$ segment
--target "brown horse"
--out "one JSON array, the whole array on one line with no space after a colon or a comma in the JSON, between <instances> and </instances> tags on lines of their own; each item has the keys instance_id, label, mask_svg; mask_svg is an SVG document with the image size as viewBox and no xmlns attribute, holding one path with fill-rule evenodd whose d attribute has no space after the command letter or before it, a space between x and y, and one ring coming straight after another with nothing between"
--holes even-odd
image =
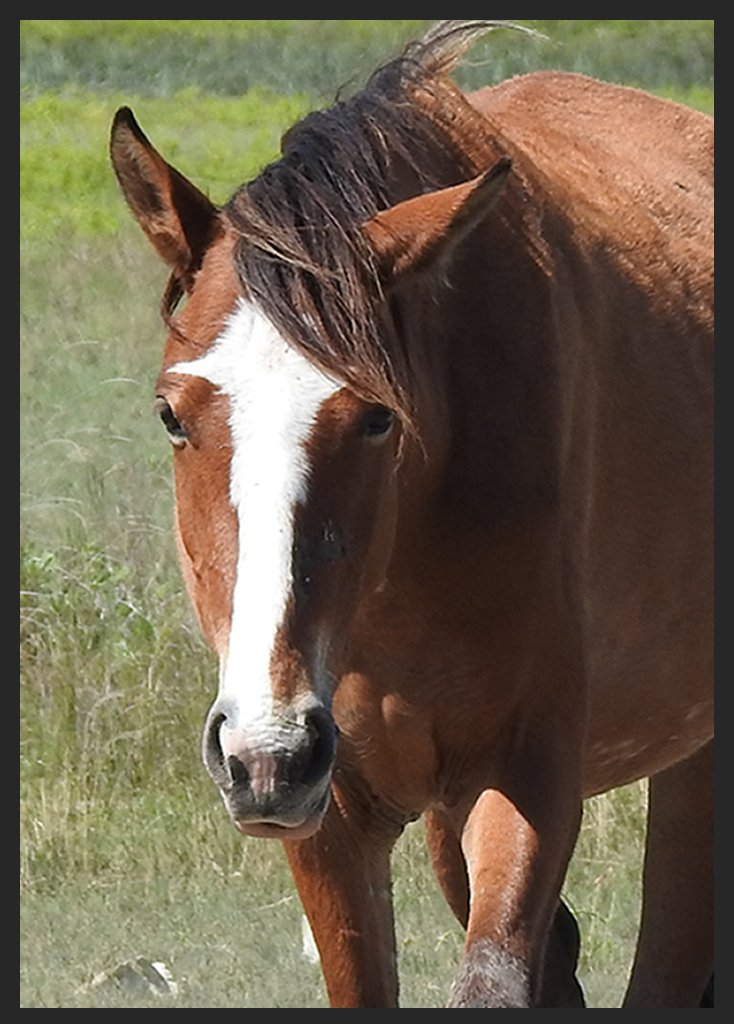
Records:
<instances>
[{"instance_id":1,"label":"brown horse","mask_svg":"<svg viewBox=\"0 0 734 1024\"><path fill-rule=\"evenodd\" d=\"M651 776L642 925L625 1007L697 1007L713 971L712 878L712 120L681 106L576 75L538 72L465 96L448 75L472 40L497 23L448 21L377 72L361 93L309 117L285 134L281 157L219 208L160 157L126 108L115 115L111 147L114 168L131 210L172 273L163 302L168 338L156 392L158 411L174 447L177 535L186 582L205 635L220 658L219 694L208 716L203 743L204 760L237 827L247 835L281 838L319 949L332 1006L396 1006L397 984L390 878L390 852L405 823L425 814L437 877L467 936L449 1006L582 1006L574 975L578 934L559 897L585 797Z\"/></svg>"}]
</instances>

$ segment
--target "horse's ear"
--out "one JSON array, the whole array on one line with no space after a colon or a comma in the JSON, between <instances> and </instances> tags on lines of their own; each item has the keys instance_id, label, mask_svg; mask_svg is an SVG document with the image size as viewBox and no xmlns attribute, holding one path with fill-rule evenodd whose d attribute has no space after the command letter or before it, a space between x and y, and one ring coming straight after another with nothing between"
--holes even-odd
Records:
<instances>
[{"instance_id":1,"label":"horse's ear","mask_svg":"<svg viewBox=\"0 0 734 1024\"><path fill-rule=\"evenodd\" d=\"M364 225L363 229L376 256L381 274L386 285L395 283L407 274L431 269L447 257L450 253L488 213L503 190L511 165L509 158L502 158L486 172L461 184L411 198L377 214Z\"/></svg>"},{"instance_id":2,"label":"horse's ear","mask_svg":"<svg viewBox=\"0 0 734 1024\"><path fill-rule=\"evenodd\" d=\"M208 198L159 155L139 126L131 110L125 107L117 111L111 128L110 151L112 165L125 198L132 212L155 249L187 290L206 250L220 229L218 211Z\"/></svg>"}]
</instances>

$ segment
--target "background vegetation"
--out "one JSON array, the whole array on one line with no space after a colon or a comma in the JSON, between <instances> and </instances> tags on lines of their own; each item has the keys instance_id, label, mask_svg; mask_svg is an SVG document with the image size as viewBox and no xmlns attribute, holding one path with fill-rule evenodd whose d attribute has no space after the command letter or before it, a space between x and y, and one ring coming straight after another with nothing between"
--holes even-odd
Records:
<instances>
[{"instance_id":1,"label":"background vegetation","mask_svg":"<svg viewBox=\"0 0 734 1024\"><path fill-rule=\"evenodd\" d=\"M198 635L180 582L170 530L172 505L168 447L149 410L162 341L158 304L165 275L124 207L108 165L107 136L115 108L128 103L167 157L219 202L275 155L282 130L307 111L359 86L371 70L428 22L374 21L21 21L21 513L20 552L21 699L20 756L21 1005L25 1007L105 1006L325 1006L319 970L301 957L300 910L278 846L237 837L198 761L199 733L216 684L214 666ZM459 78L467 86L550 64L644 87L709 111L713 110L713 23L709 21L559 21L528 23L547 35L547 41L500 31L475 50ZM613 1006L619 998L635 935L644 790L635 786L590 802L566 891L584 931L583 980L593 1006ZM441 1006L462 940L427 871L420 826L408 830L396 857L396 896L404 1006ZM89 984L93 976L139 954L170 964L180 991L163 1001Z\"/></svg>"}]
</instances>

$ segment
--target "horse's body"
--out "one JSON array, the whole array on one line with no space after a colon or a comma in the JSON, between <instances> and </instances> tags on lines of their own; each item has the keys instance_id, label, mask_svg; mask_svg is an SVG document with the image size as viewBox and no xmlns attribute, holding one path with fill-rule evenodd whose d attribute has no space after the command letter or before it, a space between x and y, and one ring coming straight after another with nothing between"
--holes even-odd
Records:
<instances>
[{"instance_id":1,"label":"horse's body","mask_svg":"<svg viewBox=\"0 0 734 1024\"><path fill-rule=\"evenodd\" d=\"M712 121L683 107L575 75L528 75L465 97L443 75L480 24L454 23L377 76L363 94L289 132L281 159L219 210L157 155L126 110L117 115L111 146L115 170L134 213L173 271L166 306L186 292L188 303L172 323L157 394L176 451L177 523L184 572L205 633L221 658L220 694L206 725L204 758L242 832L282 838L317 941L332 1006L394 1006L397 988L389 873L390 850L404 823L424 814L437 877L468 935L452 1006L580 1005L574 977L577 936L559 895L585 797L646 776L652 777L642 929L626 1006L697 1006L712 971Z\"/></svg>"}]
</instances>

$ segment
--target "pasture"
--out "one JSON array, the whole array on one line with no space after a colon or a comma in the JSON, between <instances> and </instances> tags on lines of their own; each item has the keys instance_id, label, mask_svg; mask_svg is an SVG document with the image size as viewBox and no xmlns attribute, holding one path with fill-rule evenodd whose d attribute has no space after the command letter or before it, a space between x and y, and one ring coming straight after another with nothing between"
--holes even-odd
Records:
<instances>
[{"instance_id":1,"label":"pasture","mask_svg":"<svg viewBox=\"0 0 734 1024\"><path fill-rule=\"evenodd\" d=\"M280 133L301 115L356 84L425 22L145 22L21 21L21 817L21 1006L26 1007L326 1006L319 970L302 956L300 908L279 845L237 836L200 764L199 745L204 714L214 695L216 668L198 633L181 584L173 543L169 447L152 417L152 390L164 337L157 310L165 275L132 224L108 165L107 142L110 120L119 105L130 104L163 151L218 203L276 154ZM647 88L713 111L713 22L535 22L547 41L498 32L473 54L463 82L492 81L539 66L564 67ZM591 1007L614 1006L620 997L635 935L645 795L641 785L590 802L566 889L583 937L581 978ZM442 1006L463 939L427 869L420 824L406 830L396 858L395 896L404 1007ZM179 991L159 999L91 985L92 977L138 956L168 964Z\"/></svg>"}]
</instances>

